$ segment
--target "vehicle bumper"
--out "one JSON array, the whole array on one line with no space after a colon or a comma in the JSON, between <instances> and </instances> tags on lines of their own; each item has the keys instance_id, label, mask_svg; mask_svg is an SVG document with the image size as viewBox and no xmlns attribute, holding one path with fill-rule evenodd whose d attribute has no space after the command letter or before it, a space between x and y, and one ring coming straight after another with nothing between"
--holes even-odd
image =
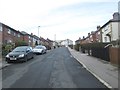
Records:
<instances>
[{"instance_id":1,"label":"vehicle bumper","mask_svg":"<svg viewBox=\"0 0 120 90\"><path fill-rule=\"evenodd\" d=\"M20 62L25 60L25 57L19 57L14 60L10 60L12 59L6 57L5 60L8 62Z\"/></svg>"},{"instance_id":2,"label":"vehicle bumper","mask_svg":"<svg viewBox=\"0 0 120 90\"><path fill-rule=\"evenodd\" d=\"M42 54L42 52L32 52L35 54Z\"/></svg>"}]
</instances>

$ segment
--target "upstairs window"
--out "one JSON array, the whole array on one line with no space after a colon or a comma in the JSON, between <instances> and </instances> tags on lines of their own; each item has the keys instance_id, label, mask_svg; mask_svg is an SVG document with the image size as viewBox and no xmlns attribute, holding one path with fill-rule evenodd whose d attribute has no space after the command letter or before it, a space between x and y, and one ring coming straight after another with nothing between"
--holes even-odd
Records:
<instances>
[{"instance_id":1,"label":"upstairs window","mask_svg":"<svg viewBox=\"0 0 120 90\"><path fill-rule=\"evenodd\" d=\"M11 30L9 28L8 30L8 34L11 34Z\"/></svg>"},{"instance_id":2,"label":"upstairs window","mask_svg":"<svg viewBox=\"0 0 120 90\"><path fill-rule=\"evenodd\" d=\"M14 36L16 36L16 33L14 31Z\"/></svg>"},{"instance_id":3,"label":"upstairs window","mask_svg":"<svg viewBox=\"0 0 120 90\"><path fill-rule=\"evenodd\" d=\"M18 34L18 37L20 37L20 34Z\"/></svg>"},{"instance_id":4,"label":"upstairs window","mask_svg":"<svg viewBox=\"0 0 120 90\"><path fill-rule=\"evenodd\" d=\"M31 39L30 35L29 38L30 39Z\"/></svg>"},{"instance_id":5,"label":"upstairs window","mask_svg":"<svg viewBox=\"0 0 120 90\"><path fill-rule=\"evenodd\" d=\"M104 37L105 42L107 42L107 37Z\"/></svg>"}]
</instances>

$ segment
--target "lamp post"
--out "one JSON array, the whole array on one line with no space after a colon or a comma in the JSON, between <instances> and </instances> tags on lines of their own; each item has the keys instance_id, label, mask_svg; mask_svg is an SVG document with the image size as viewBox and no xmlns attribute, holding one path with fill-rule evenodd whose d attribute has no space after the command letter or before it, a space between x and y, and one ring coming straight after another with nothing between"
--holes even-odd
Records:
<instances>
[{"instance_id":1,"label":"lamp post","mask_svg":"<svg viewBox=\"0 0 120 90\"><path fill-rule=\"evenodd\" d=\"M39 30L40 26L38 26L38 38L39 36Z\"/></svg>"},{"instance_id":2,"label":"lamp post","mask_svg":"<svg viewBox=\"0 0 120 90\"><path fill-rule=\"evenodd\" d=\"M38 36L40 39L39 34L39 30L40 26L38 26ZM38 39L38 44L40 44L40 41Z\"/></svg>"}]
</instances>

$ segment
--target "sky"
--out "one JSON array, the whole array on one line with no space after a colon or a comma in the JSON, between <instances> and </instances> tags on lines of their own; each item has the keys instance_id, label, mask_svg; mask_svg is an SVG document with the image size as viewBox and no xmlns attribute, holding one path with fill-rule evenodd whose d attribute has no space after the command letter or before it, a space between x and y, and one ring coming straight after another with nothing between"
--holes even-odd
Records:
<instances>
[{"instance_id":1,"label":"sky","mask_svg":"<svg viewBox=\"0 0 120 90\"><path fill-rule=\"evenodd\" d=\"M114 12L118 12L118 4L119 0L0 0L0 22L5 24L15 29L15 30L24 31L25 31L30 34L32 33L35 35L40 36L46 39L47 38L51 39L52 40L60 40L69 39L74 41L84 36L86 37L91 31L96 31L96 27L99 25L101 26L105 24L108 21L113 18L113 14ZM39 30L39 34L38 34L38 30Z\"/></svg>"}]
</instances>

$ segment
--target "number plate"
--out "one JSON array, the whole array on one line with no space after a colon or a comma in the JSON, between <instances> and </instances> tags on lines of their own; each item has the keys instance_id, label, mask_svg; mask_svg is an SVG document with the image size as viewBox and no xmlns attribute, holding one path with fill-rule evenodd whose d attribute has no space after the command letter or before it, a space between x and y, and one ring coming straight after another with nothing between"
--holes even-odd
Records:
<instances>
[{"instance_id":1,"label":"number plate","mask_svg":"<svg viewBox=\"0 0 120 90\"><path fill-rule=\"evenodd\" d=\"M16 58L10 58L10 60L16 60Z\"/></svg>"}]
</instances>

